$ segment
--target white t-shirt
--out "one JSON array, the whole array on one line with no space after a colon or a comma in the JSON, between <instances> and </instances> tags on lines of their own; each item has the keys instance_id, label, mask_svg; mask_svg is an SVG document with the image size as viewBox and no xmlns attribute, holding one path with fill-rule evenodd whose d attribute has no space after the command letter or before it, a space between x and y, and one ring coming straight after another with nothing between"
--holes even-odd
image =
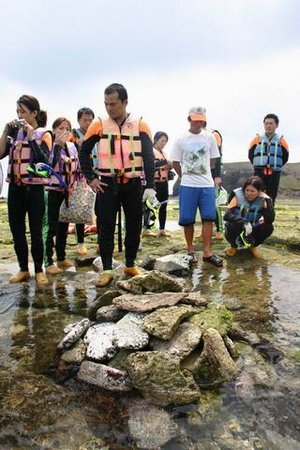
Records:
<instances>
[{"instance_id":1,"label":"white t-shirt","mask_svg":"<svg viewBox=\"0 0 300 450\"><path fill-rule=\"evenodd\" d=\"M197 187L211 187L215 185L211 174L210 159L218 158L220 155L215 139L212 133L206 130L201 130L200 134L194 134L188 131L180 138L176 140L172 149L170 157L174 161L180 162L182 174L181 183L182 186Z\"/></svg>"}]
</instances>

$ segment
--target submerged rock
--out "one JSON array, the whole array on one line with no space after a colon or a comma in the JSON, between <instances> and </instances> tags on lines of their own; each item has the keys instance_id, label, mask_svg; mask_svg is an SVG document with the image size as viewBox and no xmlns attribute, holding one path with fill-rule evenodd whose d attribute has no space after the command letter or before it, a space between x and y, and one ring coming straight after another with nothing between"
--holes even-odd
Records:
<instances>
[{"instance_id":1,"label":"submerged rock","mask_svg":"<svg viewBox=\"0 0 300 450\"><path fill-rule=\"evenodd\" d=\"M86 350L85 345L82 339L80 339L75 345L72 349L65 351L61 357L61 358L64 362L71 363L81 363L84 359Z\"/></svg>"},{"instance_id":2,"label":"submerged rock","mask_svg":"<svg viewBox=\"0 0 300 450\"><path fill-rule=\"evenodd\" d=\"M141 294L147 291L152 292L182 292L182 287L179 282L167 275L155 270L143 274L135 276L128 280L122 281L118 281L117 284L118 287L127 291L137 294Z\"/></svg>"},{"instance_id":3,"label":"submerged rock","mask_svg":"<svg viewBox=\"0 0 300 450\"><path fill-rule=\"evenodd\" d=\"M193 375L196 382L201 387L217 386L232 379L234 375L238 372L238 368L235 362L234 362L226 348L222 338L218 331L212 328L210 328L203 333L204 348L200 356L196 361L192 370Z\"/></svg>"},{"instance_id":4,"label":"submerged rock","mask_svg":"<svg viewBox=\"0 0 300 450\"><path fill-rule=\"evenodd\" d=\"M181 370L179 359L169 354L160 352L137 352L128 356L125 363L130 379L134 387L140 391L145 399L151 403L162 406L173 405L180 405L192 403L200 398L200 391L190 372Z\"/></svg>"},{"instance_id":5,"label":"submerged rock","mask_svg":"<svg viewBox=\"0 0 300 450\"><path fill-rule=\"evenodd\" d=\"M126 373L117 369L101 364L89 361L84 361L81 365L78 373L77 378L82 381L95 385L107 390L112 391L125 392L130 391L132 387L129 379Z\"/></svg>"},{"instance_id":6,"label":"submerged rock","mask_svg":"<svg viewBox=\"0 0 300 450\"><path fill-rule=\"evenodd\" d=\"M171 419L168 413L162 409L149 404L142 400L138 400L131 403L128 409L129 417L128 424L131 437L135 441L138 448L143 449L157 449L166 443L171 439L177 436L178 432L178 427Z\"/></svg>"},{"instance_id":7,"label":"submerged rock","mask_svg":"<svg viewBox=\"0 0 300 450\"><path fill-rule=\"evenodd\" d=\"M247 404L248 404L252 401L255 396L255 384L253 376L249 373L245 371L243 371L237 378L235 384L235 391L237 398Z\"/></svg>"},{"instance_id":8,"label":"submerged rock","mask_svg":"<svg viewBox=\"0 0 300 450\"><path fill-rule=\"evenodd\" d=\"M145 317L143 326L146 331L150 334L164 340L170 340L175 333L181 321L195 311L190 305L181 305L167 308L161 308L157 310Z\"/></svg>"}]
</instances>

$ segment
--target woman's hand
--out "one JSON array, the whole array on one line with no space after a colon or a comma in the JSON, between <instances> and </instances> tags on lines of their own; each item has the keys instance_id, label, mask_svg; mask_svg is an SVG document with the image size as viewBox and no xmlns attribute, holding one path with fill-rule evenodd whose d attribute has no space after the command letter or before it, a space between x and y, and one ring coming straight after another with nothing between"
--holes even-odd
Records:
<instances>
[{"instance_id":1,"label":"woman's hand","mask_svg":"<svg viewBox=\"0 0 300 450\"><path fill-rule=\"evenodd\" d=\"M99 180L99 178L94 178L93 180L88 183L90 187L96 194L101 192L102 194L104 191L102 187L103 186L107 186L107 184Z\"/></svg>"},{"instance_id":2,"label":"woman's hand","mask_svg":"<svg viewBox=\"0 0 300 450\"><path fill-rule=\"evenodd\" d=\"M53 142L61 147L64 147L66 142L69 140L70 136L70 132L65 130L61 132L55 132L55 142Z\"/></svg>"},{"instance_id":3,"label":"woman's hand","mask_svg":"<svg viewBox=\"0 0 300 450\"><path fill-rule=\"evenodd\" d=\"M28 141L29 140L33 140L34 136L34 129L31 125L26 122L27 123L24 123L23 127L27 134Z\"/></svg>"}]
</instances>

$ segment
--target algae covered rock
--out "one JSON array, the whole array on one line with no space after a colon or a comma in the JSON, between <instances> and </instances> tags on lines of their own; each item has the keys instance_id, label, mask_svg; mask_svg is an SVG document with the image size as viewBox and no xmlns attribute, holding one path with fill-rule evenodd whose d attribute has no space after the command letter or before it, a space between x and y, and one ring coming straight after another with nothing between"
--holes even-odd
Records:
<instances>
[{"instance_id":1,"label":"algae covered rock","mask_svg":"<svg viewBox=\"0 0 300 450\"><path fill-rule=\"evenodd\" d=\"M139 390L145 399L153 404L162 406L173 405L182 405L191 403L197 401L200 397L200 391L190 372L180 369L180 360L169 353L155 352L139 352L133 353L127 357L125 365L131 381L134 387Z\"/></svg>"},{"instance_id":2,"label":"algae covered rock","mask_svg":"<svg viewBox=\"0 0 300 450\"><path fill-rule=\"evenodd\" d=\"M182 292L182 287L178 281L167 275L158 271L154 270L140 275L135 276L128 280L120 281L116 282L118 287L127 291L137 294L141 294L145 292Z\"/></svg>"},{"instance_id":3,"label":"algae covered rock","mask_svg":"<svg viewBox=\"0 0 300 450\"><path fill-rule=\"evenodd\" d=\"M228 352L221 336L218 331L212 328L210 328L203 333L204 348L200 356L196 361L193 366L192 372L195 380L200 387L208 387L217 386L223 383L231 380L238 371L238 367Z\"/></svg>"},{"instance_id":4,"label":"algae covered rock","mask_svg":"<svg viewBox=\"0 0 300 450\"><path fill-rule=\"evenodd\" d=\"M189 320L194 324L198 326L203 332L209 328L213 328L217 330L222 336L228 333L231 329L233 322L233 314L223 305L216 303L210 303L205 310L192 316Z\"/></svg>"},{"instance_id":5,"label":"algae covered rock","mask_svg":"<svg viewBox=\"0 0 300 450\"><path fill-rule=\"evenodd\" d=\"M144 330L145 330L150 334L164 340L170 340L175 333L179 325L182 320L190 315L194 310L190 305L182 305L166 308L161 308L157 310L145 317L143 325Z\"/></svg>"}]
</instances>

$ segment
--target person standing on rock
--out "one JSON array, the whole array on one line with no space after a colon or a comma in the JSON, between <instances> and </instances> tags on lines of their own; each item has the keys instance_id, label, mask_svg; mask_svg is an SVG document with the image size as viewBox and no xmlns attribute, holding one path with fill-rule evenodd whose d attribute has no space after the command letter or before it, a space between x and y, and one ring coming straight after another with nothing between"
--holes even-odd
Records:
<instances>
[{"instance_id":1,"label":"person standing on rock","mask_svg":"<svg viewBox=\"0 0 300 450\"><path fill-rule=\"evenodd\" d=\"M276 199L280 180L281 170L283 166L287 163L289 156L289 147L287 142L283 136L276 133L279 123L279 119L277 115L271 113L266 115L263 122L265 131L262 135L257 134L250 144L248 152L248 157L254 168L254 175L258 176L263 180L266 192L272 198L274 205Z\"/></svg>"},{"instance_id":2,"label":"person standing on rock","mask_svg":"<svg viewBox=\"0 0 300 450\"><path fill-rule=\"evenodd\" d=\"M140 118L134 118L126 109L128 102L127 91L123 85L114 82L104 90L104 104L109 117L96 119L90 126L85 136L80 152L80 162L82 170L90 186L97 195L96 206L98 222L100 226L98 239L103 268L103 272L95 285L101 287L108 285L113 280L112 263L112 258L114 246L114 237L118 210L122 206L125 217L125 275L131 277L141 273L141 269L135 266L136 255L139 247L143 213L142 202L147 200L151 201L155 200L154 179L154 157L152 146L151 132L147 124ZM100 177L93 171L90 154L97 143L98 155L98 166ZM146 185L144 194L142 190L141 177L144 172Z\"/></svg>"},{"instance_id":3,"label":"person standing on rock","mask_svg":"<svg viewBox=\"0 0 300 450\"><path fill-rule=\"evenodd\" d=\"M190 109L188 116L189 129L183 136L176 140L171 153L171 158L173 161L173 166L181 180L179 192L179 225L184 226L184 233L187 246L187 252L193 257L193 261L197 262L193 241L194 237L194 225L198 207L202 221L203 261L210 263L218 267L223 265L222 259L218 256L211 253L211 243L213 230L213 226L216 216L216 207L214 182L211 173L211 168L214 167L216 159L220 156L218 148L214 137L212 133L204 129L204 122L206 122L206 112L205 108L199 107L194 107Z\"/></svg>"}]
</instances>

